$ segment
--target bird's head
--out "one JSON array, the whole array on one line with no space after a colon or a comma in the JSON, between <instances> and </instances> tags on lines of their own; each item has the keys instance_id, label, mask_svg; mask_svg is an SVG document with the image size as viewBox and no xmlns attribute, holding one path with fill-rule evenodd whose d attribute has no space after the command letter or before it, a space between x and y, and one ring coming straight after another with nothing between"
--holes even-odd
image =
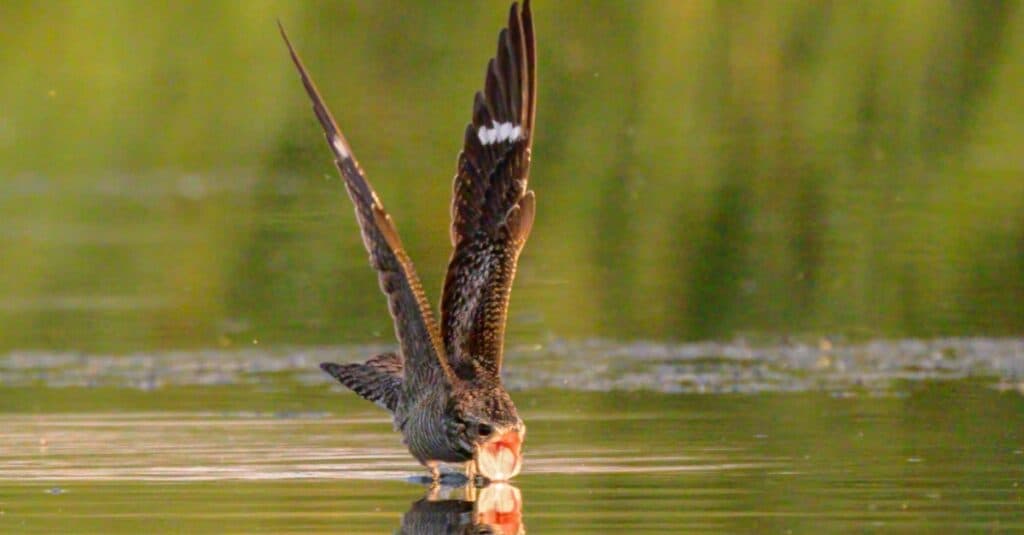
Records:
<instances>
[{"instance_id":1,"label":"bird's head","mask_svg":"<svg viewBox=\"0 0 1024 535\"><path fill-rule=\"evenodd\" d=\"M500 385L494 387L464 391L463 395L455 396L451 409L456 423L454 430L457 436L453 437L462 449L471 451L476 468L476 472L492 481L507 481L519 473L522 463L522 448L526 432L526 426L519 417L512 400Z\"/></svg>"}]
</instances>

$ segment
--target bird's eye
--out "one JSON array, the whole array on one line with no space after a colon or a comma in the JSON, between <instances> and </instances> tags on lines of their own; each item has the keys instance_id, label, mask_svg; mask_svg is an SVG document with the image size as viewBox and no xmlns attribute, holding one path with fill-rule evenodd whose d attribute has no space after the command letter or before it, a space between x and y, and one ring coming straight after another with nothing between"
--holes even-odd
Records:
<instances>
[{"instance_id":1,"label":"bird's eye","mask_svg":"<svg viewBox=\"0 0 1024 535\"><path fill-rule=\"evenodd\" d=\"M492 434L493 428L489 425L484 423L480 423L478 427L478 434L483 437L486 437Z\"/></svg>"}]
</instances>

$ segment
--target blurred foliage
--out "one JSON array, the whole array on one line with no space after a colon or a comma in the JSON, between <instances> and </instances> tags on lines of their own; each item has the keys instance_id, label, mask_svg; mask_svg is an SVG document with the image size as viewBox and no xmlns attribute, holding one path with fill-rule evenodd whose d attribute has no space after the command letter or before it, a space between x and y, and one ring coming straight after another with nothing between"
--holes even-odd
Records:
<instances>
[{"instance_id":1,"label":"blurred foliage","mask_svg":"<svg viewBox=\"0 0 1024 535\"><path fill-rule=\"evenodd\" d=\"M831 333L861 336L1018 335L1024 333L1024 16L1017 1L730 2L536 1L541 90L532 184L538 195L538 219L517 279L509 335L519 341L542 341L550 336L680 339ZM30 347L120 351L209 345L346 343L391 339L390 323L336 173L273 23L284 22L401 231L430 294L437 297L450 247L447 237L450 183L463 129L506 9L505 2L341 2L223 1L202 3L78 1L0 3L0 212L0 349Z\"/></svg>"}]
</instances>

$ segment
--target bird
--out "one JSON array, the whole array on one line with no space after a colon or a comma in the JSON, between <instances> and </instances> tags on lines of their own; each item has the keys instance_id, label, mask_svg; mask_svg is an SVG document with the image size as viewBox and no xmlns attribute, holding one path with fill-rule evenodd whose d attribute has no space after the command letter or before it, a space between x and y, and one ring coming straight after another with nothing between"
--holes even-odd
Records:
<instances>
[{"instance_id":1,"label":"bird","mask_svg":"<svg viewBox=\"0 0 1024 535\"><path fill-rule=\"evenodd\" d=\"M468 478L485 481L507 481L520 473L526 427L500 377L508 304L519 256L530 234L535 216L535 194L528 186L536 110L537 77L534 26L529 0L510 5L507 24L499 33L496 52L487 65L483 87L474 96L471 119L465 129L452 190L450 238L453 247L444 281L438 323L392 218L364 174L350 146L279 21L280 32L320 124L355 211L362 239L391 312L398 348L355 363L321 363L321 368L355 393L392 413L394 426L413 457L429 469L432 484L440 483L440 465L463 463Z\"/></svg>"}]
</instances>

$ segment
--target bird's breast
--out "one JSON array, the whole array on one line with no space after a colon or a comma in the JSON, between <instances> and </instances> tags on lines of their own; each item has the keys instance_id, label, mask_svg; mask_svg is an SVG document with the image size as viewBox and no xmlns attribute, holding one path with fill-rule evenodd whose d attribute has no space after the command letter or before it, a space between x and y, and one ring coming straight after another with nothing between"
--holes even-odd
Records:
<instances>
[{"instance_id":1,"label":"bird's breast","mask_svg":"<svg viewBox=\"0 0 1024 535\"><path fill-rule=\"evenodd\" d=\"M424 408L413 413L408 414L401 430L406 444L411 454L422 463L429 461L440 461L450 463L466 462L472 458L472 452L463 451L451 442L446 431L447 427L443 410Z\"/></svg>"}]
</instances>

